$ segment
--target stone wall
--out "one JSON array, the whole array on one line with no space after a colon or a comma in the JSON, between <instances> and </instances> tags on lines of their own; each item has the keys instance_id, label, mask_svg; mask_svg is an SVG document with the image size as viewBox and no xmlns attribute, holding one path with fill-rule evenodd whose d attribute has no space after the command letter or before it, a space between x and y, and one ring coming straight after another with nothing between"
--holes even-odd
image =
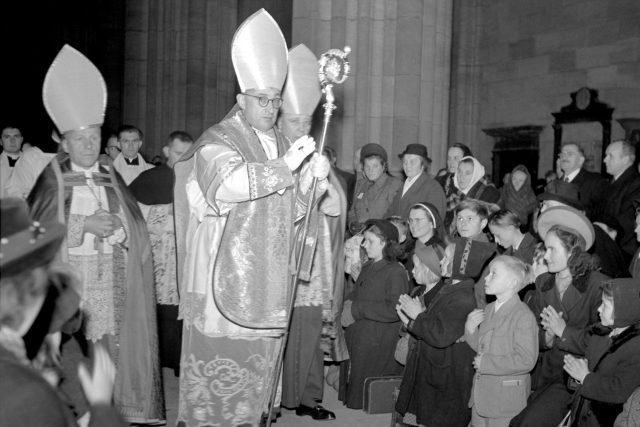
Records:
<instances>
[{"instance_id":1,"label":"stone wall","mask_svg":"<svg viewBox=\"0 0 640 427\"><path fill-rule=\"evenodd\" d=\"M408 143L421 143L427 146L434 163L432 169L436 170L445 164L448 125L448 118L452 0L293 0L292 44L305 43L317 56L331 48L351 47L350 61L352 68L352 76L335 90L337 107L328 130L327 144L337 149L339 166L351 170L353 150L369 142L379 142L388 151L391 171L397 174L402 168L397 156ZM317 111L314 132L320 131L321 113Z\"/></svg>"},{"instance_id":2,"label":"stone wall","mask_svg":"<svg viewBox=\"0 0 640 427\"><path fill-rule=\"evenodd\" d=\"M455 1L452 94L450 141L468 142L484 164L489 165L494 141L480 129L533 125L544 126L540 139L540 157L538 170L541 175L553 166L553 113L571 102L570 93L586 86L599 90L599 100L614 108L612 138L624 136L624 131L615 119L640 117L640 3L636 0L483 0ZM582 131L566 133L568 137L575 135L589 139Z\"/></svg>"}]
</instances>

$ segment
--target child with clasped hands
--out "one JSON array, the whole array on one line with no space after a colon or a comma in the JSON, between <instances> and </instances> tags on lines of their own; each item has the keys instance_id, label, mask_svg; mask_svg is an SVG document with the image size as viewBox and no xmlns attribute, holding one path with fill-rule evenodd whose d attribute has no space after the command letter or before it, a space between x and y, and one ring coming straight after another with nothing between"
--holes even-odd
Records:
<instances>
[{"instance_id":1,"label":"child with clasped hands","mask_svg":"<svg viewBox=\"0 0 640 427\"><path fill-rule=\"evenodd\" d=\"M476 309L469 313L465 326L465 340L477 354L472 362L476 373L469 405L472 409L472 426L508 426L511 419L525 407L530 390L530 372L535 365L538 354L538 328L535 317L526 304L521 301L517 292L530 281L531 267L518 259L510 256L499 256L489 264L489 272L485 280L485 292L489 295L495 295L497 299L482 309Z\"/></svg>"}]
</instances>

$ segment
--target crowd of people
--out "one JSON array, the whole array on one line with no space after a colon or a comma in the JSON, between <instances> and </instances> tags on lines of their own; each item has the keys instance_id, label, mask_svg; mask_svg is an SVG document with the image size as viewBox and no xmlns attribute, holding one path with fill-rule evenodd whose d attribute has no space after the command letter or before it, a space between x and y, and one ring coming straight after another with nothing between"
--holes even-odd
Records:
<instances>
[{"instance_id":1,"label":"crowd of people","mask_svg":"<svg viewBox=\"0 0 640 427\"><path fill-rule=\"evenodd\" d=\"M264 9L248 18L235 32L231 57L241 91L228 115L196 139L180 129L168 135L160 165L148 164L141 153L145 133L136 126L123 125L101 143L107 91L99 70L79 51L64 45L46 75L42 101L55 126L59 152L52 154L25 145L20 127L4 125L0 158L2 233L0 245L0 425L160 425L166 423L161 367L168 368L179 378L178 426L257 426L273 422L281 406L318 421L337 419L334 412L321 406L325 382L333 387L346 408L363 409L368 378L402 377L393 405L401 426L631 426L640 424L640 176L634 144L615 139L606 149L606 175L585 170L586 156L579 142L564 143L559 155L559 172L538 191L526 166L516 165L497 189L481 163L464 143L449 146L445 169L433 174L426 145L409 143L401 153L403 178L390 175L387 149L371 141L357 150L354 174L338 169L336 150L325 145L322 156L309 135L322 92L317 76L317 57L304 44L288 49L279 27Z\"/></svg>"}]
</instances>

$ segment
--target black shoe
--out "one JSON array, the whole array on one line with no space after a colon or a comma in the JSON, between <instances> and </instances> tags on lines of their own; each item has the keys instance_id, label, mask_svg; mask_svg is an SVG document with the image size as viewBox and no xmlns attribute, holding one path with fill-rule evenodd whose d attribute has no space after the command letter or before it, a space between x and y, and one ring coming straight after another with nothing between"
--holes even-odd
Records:
<instances>
[{"instance_id":1,"label":"black shoe","mask_svg":"<svg viewBox=\"0 0 640 427\"><path fill-rule=\"evenodd\" d=\"M314 408L303 405L300 405L296 410L296 415L301 416L309 415L315 420L335 420L336 418L335 413L324 408L320 405L316 405Z\"/></svg>"}]
</instances>

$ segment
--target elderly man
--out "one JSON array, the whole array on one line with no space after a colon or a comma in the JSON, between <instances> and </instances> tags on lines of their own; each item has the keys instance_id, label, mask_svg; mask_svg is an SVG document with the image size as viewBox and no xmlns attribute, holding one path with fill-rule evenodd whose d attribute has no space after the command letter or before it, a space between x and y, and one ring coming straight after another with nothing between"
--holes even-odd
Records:
<instances>
[{"instance_id":1,"label":"elderly man","mask_svg":"<svg viewBox=\"0 0 640 427\"><path fill-rule=\"evenodd\" d=\"M130 190L139 203L145 217L150 238L153 258L158 320L159 344L161 366L173 369L177 376L179 372L180 352L182 324L178 319L178 310L179 296L177 288L176 256L175 251L175 231L173 209L173 189L175 181L173 166L193 144L193 139L186 131L173 131L169 136L163 151L167 162L143 172L128 186Z\"/></svg>"},{"instance_id":2,"label":"elderly man","mask_svg":"<svg viewBox=\"0 0 640 427\"><path fill-rule=\"evenodd\" d=\"M119 176L99 159L101 138L100 133L106 102L106 85L99 71L88 59L72 47L64 45L46 75L43 90L45 108L62 135L61 146L63 151L44 169L27 200L35 220L44 221L57 220L66 224L68 232L59 256L73 266L82 281L81 309L84 315L81 344L100 343L105 346L117 366L114 401L123 416L131 423L148 423L165 421L159 362L156 352L157 344L156 319L149 240L142 216L135 201ZM63 359L68 361L76 340L69 340L63 348Z\"/></svg>"},{"instance_id":3,"label":"elderly man","mask_svg":"<svg viewBox=\"0 0 640 427\"><path fill-rule=\"evenodd\" d=\"M119 146L121 151L120 155L117 156L113 162L115 168L120 174L128 186L141 172L153 168L154 164L148 164L139 153L139 151L143 143L143 134L141 130L134 126L130 125L123 125L118 128L117 134Z\"/></svg>"},{"instance_id":4,"label":"elderly man","mask_svg":"<svg viewBox=\"0 0 640 427\"><path fill-rule=\"evenodd\" d=\"M296 172L302 162L315 148L314 140L305 136L290 144L274 125L282 102L280 95L287 73L287 49L283 35L272 17L262 9L245 20L237 30L232 40L232 60L241 91L236 98L237 104L222 122L206 130L191 149L175 164L176 182L174 191L180 296L180 313L184 321L178 420L188 426L215 425L258 425L267 409L270 393L275 383L274 370L288 316L288 305L291 295L291 246L295 221L303 216L313 176L319 178L321 191L325 186L330 165L324 156L314 156L298 181Z\"/></svg>"},{"instance_id":5,"label":"elderly man","mask_svg":"<svg viewBox=\"0 0 640 427\"><path fill-rule=\"evenodd\" d=\"M607 181L600 174L588 171L584 169L585 155L584 150L576 143L567 143L563 145L559 154L560 166L564 174L563 181L572 183L576 185L579 191L579 201L586 210L586 215L590 220L595 221L601 213L602 207L602 201L606 194Z\"/></svg>"},{"instance_id":6,"label":"elderly man","mask_svg":"<svg viewBox=\"0 0 640 427\"><path fill-rule=\"evenodd\" d=\"M634 232L635 215L634 202L640 199L640 175L634 167L636 155L635 148L628 140L619 140L611 143L606 149L604 162L608 174L612 175L612 179L606 191L606 196L604 200L604 213L618 220L623 232L618 234L616 241L622 249L628 265L638 247Z\"/></svg>"},{"instance_id":7,"label":"elderly man","mask_svg":"<svg viewBox=\"0 0 640 427\"><path fill-rule=\"evenodd\" d=\"M334 267L343 257L342 246L346 216L346 196L334 172L329 175L329 184L326 196L320 201L319 210L312 211L312 219L305 250L313 253L312 264L301 272L296 294L289 336L284 357L282 396L282 406L295 408L298 416L309 416L316 420L335 420L335 414L319 405L323 396L324 372L324 346L333 360L340 361L346 358L346 345L340 327L335 328L337 310L342 300L343 282L343 270L335 271ZM287 80L283 93L283 103L278 120L278 127L291 142L310 133L313 113L321 97L321 92L318 77L318 61L314 54L304 45L298 45L289 51L289 68ZM323 335L323 321L335 333ZM336 340L327 339L328 335L336 336Z\"/></svg>"},{"instance_id":8,"label":"elderly man","mask_svg":"<svg viewBox=\"0 0 640 427\"><path fill-rule=\"evenodd\" d=\"M8 196L7 190L8 184L15 166L22 153L21 149L23 141L23 137L20 130L16 127L12 126L5 126L2 130L2 151L0 154L0 197Z\"/></svg>"}]
</instances>

